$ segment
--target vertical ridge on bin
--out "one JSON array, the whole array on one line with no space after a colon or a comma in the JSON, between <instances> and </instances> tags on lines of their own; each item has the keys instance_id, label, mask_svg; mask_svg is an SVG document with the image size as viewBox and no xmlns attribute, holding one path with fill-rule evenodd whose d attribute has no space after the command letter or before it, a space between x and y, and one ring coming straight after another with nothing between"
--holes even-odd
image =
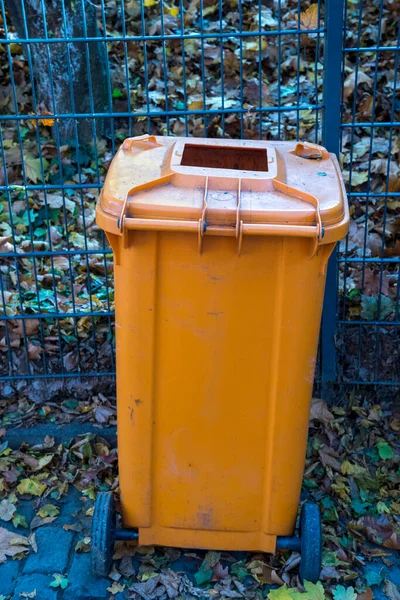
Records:
<instances>
[{"instance_id":1,"label":"vertical ridge on bin","mask_svg":"<svg viewBox=\"0 0 400 600\"><path fill-rule=\"evenodd\" d=\"M134 290L135 296L130 302L122 294L117 301L117 367L119 375L118 380L118 434L119 455L127 457L125 465L120 468L120 480L122 491L122 503L124 518L129 526L151 527L152 479L154 378L154 334L156 311L155 301L158 234L154 232L127 232L129 243L121 257L121 265L115 268L116 284L127 289ZM134 498L134 503L128 500Z\"/></svg>"},{"instance_id":2,"label":"vertical ridge on bin","mask_svg":"<svg viewBox=\"0 0 400 600\"><path fill-rule=\"evenodd\" d=\"M153 267L154 271L153 300L152 358L151 408L150 450L150 461L151 467L150 471L149 498L150 507L149 508L149 514L150 526L154 525L156 512L155 501L155 494L153 493L154 481L157 471L155 463L156 447L156 434L155 429L157 425L157 404L158 392L157 388L158 376L158 350L160 346L158 342L159 332L160 328L159 324L160 312L159 300L160 280L160 246L162 233L158 232L154 232L151 234L154 239L155 246Z\"/></svg>"},{"instance_id":3,"label":"vertical ridge on bin","mask_svg":"<svg viewBox=\"0 0 400 600\"><path fill-rule=\"evenodd\" d=\"M266 443L264 467L264 479L262 505L263 509L261 522L263 524L261 529L263 533L271 533L270 528L270 521L271 507L270 496L267 492L271 489L271 485L273 465L273 453L274 435L276 416L276 408L278 400L278 394L279 388L278 384L280 361L281 337L282 309L282 301L285 261L286 238L282 237L279 242L279 250L277 243L276 278L276 285L274 313L271 321L273 328L273 346L271 372L272 373L271 382L267 394L266 402L268 403L267 413L269 417L266 424Z\"/></svg>"}]
</instances>

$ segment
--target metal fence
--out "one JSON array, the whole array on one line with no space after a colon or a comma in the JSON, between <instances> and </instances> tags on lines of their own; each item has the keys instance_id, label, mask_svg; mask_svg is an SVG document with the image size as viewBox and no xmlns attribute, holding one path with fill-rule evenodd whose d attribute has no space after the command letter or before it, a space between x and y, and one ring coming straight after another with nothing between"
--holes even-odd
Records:
<instances>
[{"instance_id":1,"label":"metal fence","mask_svg":"<svg viewBox=\"0 0 400 600\"><path fill-rule=\"evenodd\" d=\"M115 371L112 254L95 222L95 202L113 154L124 137L143 133L280 140L299 139L320 142L341 155L351 203L352 221L350 235L331 261L324 312L317 379L323 383L400 383L400 363L398 354L400 221L399 118L399 33L397 0L349 0L308 1L286 0L123 0L75 1L1 0L0 35L0 260L1 264L0 345L0 381L4 395L24 394L36 400L48 399L65 388L86 394L112 386Z\"/></svg>"}]
</instances>

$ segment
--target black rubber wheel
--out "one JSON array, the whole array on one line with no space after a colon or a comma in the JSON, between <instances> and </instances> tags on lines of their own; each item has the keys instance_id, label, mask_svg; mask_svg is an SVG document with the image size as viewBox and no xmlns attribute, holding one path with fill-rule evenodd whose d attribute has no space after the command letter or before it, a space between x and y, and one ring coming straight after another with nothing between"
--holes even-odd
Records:
<instances>
[{"instance_id":1,"label":"black rubber wheel","mask_svg":"<svg viewBox=\"0 0 400 600\"><path fill-rule=\"evenodd\" d=\"M300 517L301 556L299 573L301 582L308 581L316 584L319 579L322 564L322 540L321 517L319 508L317 504L310 502L306 502L302 507Z\"/></svg>"},{"instance_id":2,"label":"black rubber wheel","mask_svg":"<svg viewBox=\"0 0 400 600\"><path fill-rule=\"evenodd\" d=\"M110 571L114 547L116 522L116 511L114 498L112 492L101 492L97 495L92 523L91 550L91 557L92 571L95 576L102 577L106 577Z\"/></svg>"}]
</instances>

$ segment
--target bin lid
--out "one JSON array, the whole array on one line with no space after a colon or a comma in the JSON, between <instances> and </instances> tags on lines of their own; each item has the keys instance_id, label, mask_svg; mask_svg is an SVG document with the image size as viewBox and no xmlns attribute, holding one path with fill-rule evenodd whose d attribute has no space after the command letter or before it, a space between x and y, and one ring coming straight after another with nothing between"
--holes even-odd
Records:
<instances>
[{"instance_id":1,"label":"bin lid","mask_svg":"<svg viewBox=\"0 0 400 600\"><path fill-rule=\"evenodd\" d=\"M180 138L146 135L125 140L111 163L97 207L97 223L105 230L122 231L123 219L143 219L197 221L202 218L205 226L236 227L238 220L246 224L293 226L319 226L323 244L338 240L348 232L348 205L342 177L336 157L320 146L311 143L221 139Z\"/></svg>"}]
</instances>

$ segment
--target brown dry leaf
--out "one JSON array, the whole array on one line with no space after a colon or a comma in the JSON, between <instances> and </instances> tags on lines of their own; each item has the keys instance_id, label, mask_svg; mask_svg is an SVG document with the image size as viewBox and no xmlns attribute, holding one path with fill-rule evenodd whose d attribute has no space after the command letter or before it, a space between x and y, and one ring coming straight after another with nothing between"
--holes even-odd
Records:
<instances>
[{"instance_id":1,"label":"brown dry leaf","mask_svg":"<svg viewBox=\"0 0 400 600\"><path fill-rule=\"evenodd\" d=\"M0 520L6 521L6 522L11 520L13 518L14 514L17 510L15 504L14 504L7 499L3 499L0 503Z\"/></svg>"},{"instance_id":2,"label":"brown dry leaf","mask_svg":"<svg viewBox=\"0 0 400 600\"><path fill-rule=\"evenodd\" d=\"M359 113L362 117L369 116L372 114L373 99L373 95L368 95L360 102L358 112L359 110Z\"/></svg>"},{"instance_id":3,"label":"brown dry leaf","mask_svg":"<svg viewBox=\"0 0 400 600\"><path fill-rule=\"evenodd\" d=\"M109 421L110 417L114 415L115 411L112 409L108 407L104 406L100 406L96 409L95 414L95 418L98 423L106 423Z\"/></svg>"},{"instance_id":4,"label":"brown dry leaf","mask_svg":"<svg viewBox=\"0 0 400 600\"><path fill-rule=\"evenodd\" d=\"M30 526L31 530L36 529L42 526L50 524L56 519L56 517L48 516L43 518L37 515L31 520Z\"/></svg>"},{"instance_id":5,"label":"brown dry leaf","mask_svg":"<svg viewBox=\"0 0 400 600\"><path fill-rule=\"evenodd\" d=\"M42 347L38 344L34 344L30 342L28 342L27 353L28 351L28 356L29 360L34 360L40 358L41 355L43 351Z\"/></svg>"},{"instance_id":6,"label":"brown dry leaf","mask_svg":"<svg viewBox=\"0 0 400 600\"><path fill-rule=\"evenodd\" d=\"M395 257L400 256L400 239L397 239L394 246L392 247L386 247L384 252L384 256L387 257Z\"/></svg>"},{"instance_id":7,"label":"brown dry leaf","mask_svg":"<svg viewBox=\"0 0 400 600\"><path fill-rule=\"evenodd\" d=\"M69 261L67 256L55 256L53 259L54 268L66 271L69 269L70 265L70 261Z\"/></svg>"},{"instance_id":8,"label":"brown dry leaf","mask_svg":"<svg viewBox=\"0 0 400 600\"><path fill-rule=\"evenodd\" d=\"M366 269L364 275L364 286L363 293L368 296L372 296L380 292L385 296L389 296L389 277L387 272L380 273L379 271L376 272L371 269ZM359 273L356 280L361 284L362 278L362 273Z\"/></svg>"},{"instance_id":9,"label":"brown dry leaf","mask_svg":"<svg viewBox=\"0 0 400 600\"><path fill-rule=\"evenodd\" d=\"M219 562L214 566L211 581L220 581L228 577L229 573L229 568L227 567L223 568L220 562Z\"/></svg>"},{"instance_id":10,"label":"brown dry leaf","mask_svg":"<svg viewBox=\"0 0 400 600\"><path fill-rule=\"evenodd\" d=\"M308 9L300 14L300 28L303 30L312 30L318 28L318 4L316 3L311 5Z\"/></svg>"},{"instance_id":11,"label":"brown dry leaf","mask_svg":"<svg viewBox=\"0 0 400 600\"><path fill-rule=\"evenodd\" d=\"M11 321L11 323L13 328L13 332L21 336L27 335L28 336L33 335L37 333L39 329L39 319L28 319L22 320L20 319Z\"/></svg>"},{"instance_id":12,"label":"brown dry leaf","mask_svg":"<svg viewBox=\"0 0 400 600\"><path fill-rule=\"evenodd\" d=\"M400 600L400 592L398 588L395 584L388 580L385 580L384 591L386 596L391 600Z\"/></svg>"},{"instance_id":13,"label":"brown dry leaf","mask_svg":"<svg viewBox=\"0 0 400 600\"><path fill-rule=\"evenodd\" d=\"M316 420L320 422L325 425L328 425L334 418L333 414L329 410L326 402L321 399L317 398L312 398L310 417L311 420Z\"/></svg>"},{"instance_id":14,"label":"brown dry leaf","mask_svg":"<svg viewBox=\"0 0 400 600\"><path fill-rule=\"evenodd\" d=\"M373 600L373 595L372 590L369 586L368 588L366 588L365 592L358 594L356 600Z\"/></svg>"},{"instance_id":15,"label":"brown dry leaf","mask_svg":"<svg viewBox=\"0 0 400 600\"><path fill-rule=\"evenodd\" d=\"M347 101L349 97L354 91L356 84L356 72L354 71L345 79L344 83L343 92L344 100ZM357 86L363 83L367 84L368 87L372 87L373 83L373 80L361 70L358 70L357 75Z\"/></svg>"},{"instance_id":16,"label":"brown dry leaf","mask_svg":"<svg viewBox=\"0 0 400 600\"><path fill-rule=\"evenodd\" d=\"M321 462L324 467L328 466L335 471L340 472L341 472L341 463L333 456L327 452L323 451L324 450L319 450L319 455Z\"/></svg>"},{"instance_id":17,"label":"brown dry leaf","mask_svg":"<svg viewBox=\"0 0 400 600\"><path fill-rule=\"evenodd\" d=\"M0 564L5 562L7 559L7 557L13 557L17 555L22 553L29 552L30 543L28 538L9 531L1 526L0 529Z\"/></svg>"},{"instance_id":18,"label":"brown dry leaf","mask_svg":"<svg viewBox=\"0 0 400 600\"><path fill-rule=\"evenodd\" d=\"M192 26L194 22L196 19L200 4L200 0L191 0L191 1L184 14L184 23L186 27L188 26Z\"/></svg>"},{"instance_id":19,"label":"brown dry leaf","mask_svg":"<svg viewBox=\"0 0 400 600\"><path fill-rule=\"evenodd\" d=\"M78 523L68 524L64 524L63 527L64 530L69 531L81 532L83 528L83 527L81 524L77 522Z\"/></svg>"},{"instance_id":20,"label":"brown dry leaf","mask_svg":"<svg viewBox=\"0 0 400 600\"><path fill-rule=\"evenodd\" d=\"M392 523L391 523L386 515L382 515L377 519L371 516L363 516L355 522L349 524L350 528L356 531L362 531L367 536L368 540L373 542L378 545L386 548L400 550L400 537L396 532Z\"/></svg>"},{"instance_id":21,"label":"brown dry leaf","mask_svg":"<svg viewBox=\"0 0 400 600\"><path fill-rule=\"evenodd\" d=\"M0 253L6 253L13 252L14 248L11 242L12 239L11 236L0 236Z\"/></svg>"}]
</instances>

